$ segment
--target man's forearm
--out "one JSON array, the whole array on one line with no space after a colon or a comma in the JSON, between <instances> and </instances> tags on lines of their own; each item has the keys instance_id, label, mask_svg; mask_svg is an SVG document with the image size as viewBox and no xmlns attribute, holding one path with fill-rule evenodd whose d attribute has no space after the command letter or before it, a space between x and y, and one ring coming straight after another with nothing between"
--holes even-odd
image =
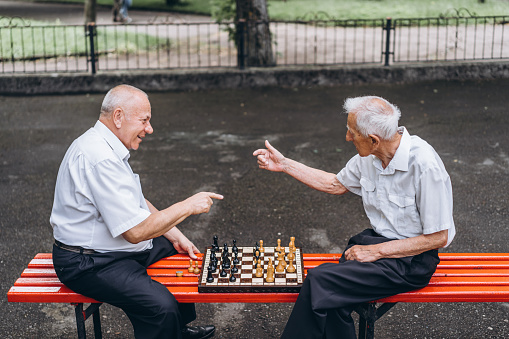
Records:
<instances>
[{"instance_id":1,"label":"man's forearm","mask_svg":"<svg viewBox=\"0 0 509 339\"><path fill-rule=\"evenodd\" d=\"M316 190L332 194L340 195L346 193L347 189L340 183L335 174L312 168L294 160L286 158L283 172L291 176L310 187Z\"/></svg>"},{"instance_id":2,"label":"man's forearm","mask_svg":"<svg viewBox=\"0 0 509 339\"><path fill-rule=\"evenodd\" d=\"M190 211L180 202L160 211L155 210L149 217L142 222L123 234L127 241L132 243L136 243L163 235L191 215ZM149 204L149 209L151 209Z\"/></svg>"},{"instance_id":3,"label":"man's forearm","mask_svg":"<svg viewBox=\"0 0 509 339\"><path fill-rule=\"evenodd\" d=\"M416 237L392 241L380 244L383 257L388 258L397 258L415 255L434 249L442 248L447 242L447 230L436 232L436 233L425 235L421 235Z\"/></svg>"},{"instance_id":4,"label":"man's forearm","mask_svg":"<svg viewBox=\"0 0 509 339\"><path fill-rule=\"evenodd\" d=\"M384 258L400 258L410 256L417 255L430 250L440 248L446 245L449 231L445 230L434 233L400 240L394 240L378 244L370 245L357 245L352 247L345 252L345 258L348 260L355 260L363 262L372 262Z\"/></svg>"}]
</instances>

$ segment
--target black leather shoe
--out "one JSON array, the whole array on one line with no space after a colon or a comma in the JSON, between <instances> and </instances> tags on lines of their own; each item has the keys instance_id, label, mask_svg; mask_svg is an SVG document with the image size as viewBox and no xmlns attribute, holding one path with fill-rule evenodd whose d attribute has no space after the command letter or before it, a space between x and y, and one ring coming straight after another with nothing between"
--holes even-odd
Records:
<instances>
[{"instance_id":1,"label":"black leather shoe","mask_svg":"<svg viewBox=\"0 0 509 339\"><path fill-rule=\"evenodd\" d=\"M185 339L203 339L210 338L214 336L215 328L213 325L208 325L204 326L187 326L182 329L182 338Z\"/></svg>"}]
</instances>

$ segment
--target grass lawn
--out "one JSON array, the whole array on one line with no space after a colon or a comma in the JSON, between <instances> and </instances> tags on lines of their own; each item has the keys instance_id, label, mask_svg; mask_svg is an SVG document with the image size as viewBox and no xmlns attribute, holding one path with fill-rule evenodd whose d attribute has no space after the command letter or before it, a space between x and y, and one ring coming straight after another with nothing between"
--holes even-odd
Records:
<instances>
[{"instance_id":1,"label":"grass lawn","mask_svg":"<svg viewBox=\"0 0 509 339\"><path fill-rule=\"evenodd\" d=\"M0 30L0 60L27 60L67 55L68 56L82 56L86 54L88 43L82 26L64 26L59 23L51 22L31 21L29 28L21 25L11 29ZM123 25L101 27L97 28L97 41L96 52L102 54L114 51L119 54L132 53L139 51L148 51L163 47L168 48L171 43L165 38L159 38L143 33L135 33L129 30L129 26Z\"/></svg>"},{"instance_id":2,"label":"grass lawn","mask_svg":"<svg viewBox=\"0 0 509 339\"><path fill-rule=\"evenodd\" d=\"M479 3L478 0L285 0L268 0L269 15L272 20L294 20L300 18L310 19L317 15L321 19L329 18L340 19L377 19L389 17L398 18L436 17L443 13L456 14L455 10L465 9L471 13L480 16L509 15L509 0L485 0L484 4ZM179 4L174 6L167 6L165 0L133 0L132 9L143 9L185 12L201 14L211 14L210 0L181 0ZM96 0L99 5L112 6L113 0ZM55 2L66 2L83 3L83 0L49 0ZM468 13L463 10L460 13Z\"/></svg>"}]
</instances>

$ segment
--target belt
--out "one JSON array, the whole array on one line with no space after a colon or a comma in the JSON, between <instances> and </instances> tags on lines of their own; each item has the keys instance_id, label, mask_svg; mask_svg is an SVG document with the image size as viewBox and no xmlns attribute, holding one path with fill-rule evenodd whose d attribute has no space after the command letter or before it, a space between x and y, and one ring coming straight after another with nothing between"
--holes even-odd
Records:
<instances>
[{"instance_id":1,"label":"belt","mask_svg":"<svg viewBox=\"0 0 509 339\"><path fill-rule=\"evenodd\" d=\"M99 253L94 250L90 249L86 249L82 247L76 246L72 246L64 244L56 240L55 241L55 246L64 250L65 250L76 253L85 254L92 254Z\"/></svg>"}]
</instances>

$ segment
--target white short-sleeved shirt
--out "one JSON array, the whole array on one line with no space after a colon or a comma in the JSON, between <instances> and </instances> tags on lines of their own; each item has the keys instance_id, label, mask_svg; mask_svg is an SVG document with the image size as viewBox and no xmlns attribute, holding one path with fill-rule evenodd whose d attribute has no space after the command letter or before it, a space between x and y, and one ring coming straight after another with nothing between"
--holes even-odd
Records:
<instances>
[{"instance_id":1,"label":"white short-sleeved shirt","mask_svg":"<svg viewBox=\"0 0 509 339\"><path fill-rule=\"evenodd\" d=\"M337 175L338 180L350 191L361 196L366 213L374 230L379 234L391 239L401 239L448 230L448 241L446 247L450 244L456 234L453 218L453 201L451 181L442 161L434 149L426 142L417 136L410 136L405 127L399 127L403 134L398 148L394 157L384 170L381 160L372 155L366 157L354 156Z\"/></svg>"},{"instance_id":2,"label":"white short-sleeved shirt","mask_svg":"<svg viewBox=\"0 0 509 339\"><path fill-rule=\"evenodd\" d=\"M147 218L150 212L143 195L138 175L133 173L128 163L129 151L115 135L102 122L98 121L94 126L74 141L66 152L58 173L55 190L54 202L50 219L55 239L67 245L78 246L100 252L123 251L141 251L152 248L152 240L143 241L134 245L123 238L122 234Z\"/></svg>"}]
</instances>

